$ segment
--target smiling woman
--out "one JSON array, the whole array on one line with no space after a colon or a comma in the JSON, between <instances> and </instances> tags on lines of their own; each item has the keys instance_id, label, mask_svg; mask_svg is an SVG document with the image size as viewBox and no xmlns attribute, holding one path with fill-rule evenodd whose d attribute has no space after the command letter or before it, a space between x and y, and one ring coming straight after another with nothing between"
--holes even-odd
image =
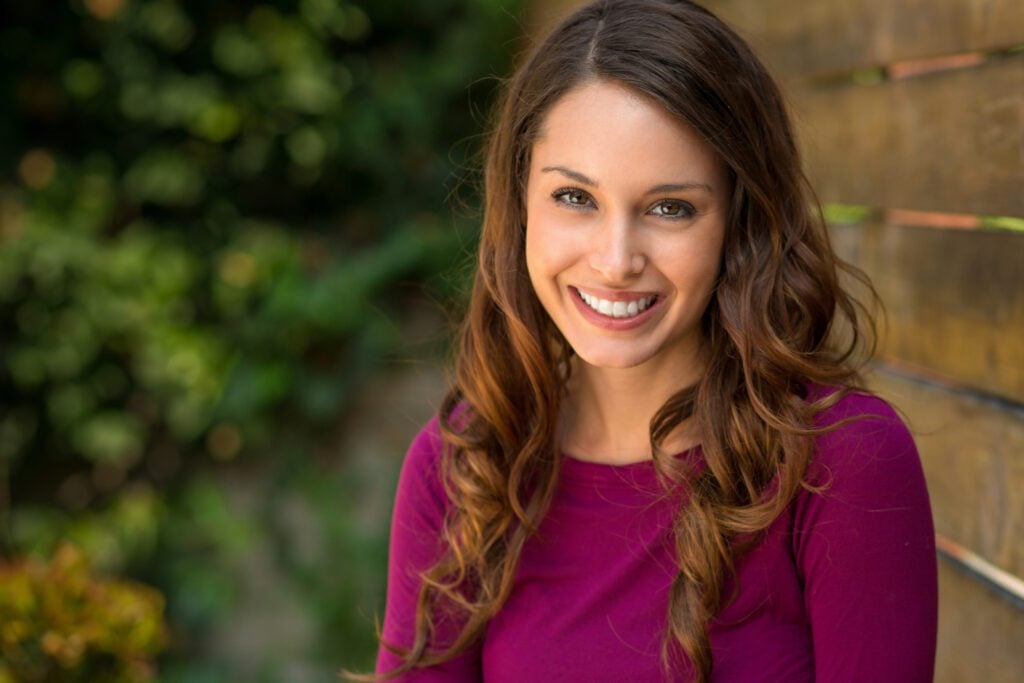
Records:
<instances>
[{"instance_id":1,"label":"smiling woman","mask_svg":"<svg viewBox=\"0 0 1024 683\"><path fill-rule=\"evenodd\" d=\"M488 147L484 220L474 290L459 346L454 382L437 415L412 444L402 471L393 518L387 608L376 675L361 680L462 681L929 681L933 670L936 628L936 559L929 501L918 455L907 429L888 405L860 389L855 357L872 323L838 283L839 269L858 275L835 257L805 179L780 92L747 45L718 19L691 1L601 0L576 11L531 53L510 81Z\"/></svg>"},{"instance_id":2,"label":"smiling woman","mask_svg":"<svg viewBox=\"0 0 1024 683\"><path fill-rule=\"evenodd\" d=\"M575 457L617 463L650 458L648 428L651 416L677 389L697 383L705 362L702 320L718 276L732 183L716 152L684 122L647 97L613 80L595 79L566 93L551 109L533 146L527 186L526 263L535 294L573 351L574 372L562 432L562 448ZM698 440L678 430L662 446L675 453ZM579 387L579 383L605 380L607 390ZM600 399L614 395L614 405ZM609 369L631 369L627 372L609 373Z\"/></svg>"}]
</instances>

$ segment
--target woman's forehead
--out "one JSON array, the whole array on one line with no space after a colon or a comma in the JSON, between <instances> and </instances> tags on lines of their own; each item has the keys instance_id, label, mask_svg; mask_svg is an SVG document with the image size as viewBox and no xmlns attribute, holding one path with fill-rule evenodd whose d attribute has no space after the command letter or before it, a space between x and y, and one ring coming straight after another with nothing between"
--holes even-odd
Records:
<instances>
[{"instance_id":1,"label":"woman's forehead","mask_svg":"<svg viewBox=\"0 0 1024 683\"><path fill-rule=\"evenodd\" d=\"M716 153L695 130L651 98L615 81L593 80L571 90L557 100L544 117L541 136L533 144L531 154L531 175L546 167L559 166L583 174L599 184L605 179L619 182L629 180L639 183L666 182L665 177L698 176L711 185L720 185L724 171Z\"/></svg>"}]
</instances>

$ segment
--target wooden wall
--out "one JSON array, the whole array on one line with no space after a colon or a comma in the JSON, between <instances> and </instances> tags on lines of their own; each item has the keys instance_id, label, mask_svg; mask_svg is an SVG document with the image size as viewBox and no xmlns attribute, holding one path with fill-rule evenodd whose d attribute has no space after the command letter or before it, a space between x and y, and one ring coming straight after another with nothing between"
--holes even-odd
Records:
<instances>
[{"instance_id":1,"label":"wooden wall","mask_svg":"<svg viewBox=\"0 0 1024 683\"><path fill-rule=\"evenodd\" d=\"M921 451L933 506L940 550L940 623L936 678L940 683L1024 681L1024 175L1024 0L708 0L705 4L731 24L754 45L787 91L799 128L808 171L832 220L831 231L839 253L869 273L887 308L888 321L872 381L874 388L906 413ZM535 2L528 23L539 31L579 2Z\"/></svg>"}]
</instances>

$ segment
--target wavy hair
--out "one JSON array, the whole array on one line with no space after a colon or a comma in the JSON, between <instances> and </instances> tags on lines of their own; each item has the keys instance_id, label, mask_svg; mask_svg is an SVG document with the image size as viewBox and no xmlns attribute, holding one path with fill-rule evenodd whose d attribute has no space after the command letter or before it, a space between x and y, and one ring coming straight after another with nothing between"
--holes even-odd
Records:
<instances>
[{"instance_id":1,"label":"wavy hair","mask_svg":"<svg viewBox=\"0 0 1024 683\"><path fill-rule=\"evenodd\" d=\"M692 492L674 519L678 573L671 587L662 652L666 670L676 644L689 656L698 683L708 681L713 671L707 624L724 603L723 586L735 563L803 488L818 491L803 480L817 433L813 417L861 382L857 362L874 351L874 325L867 309L842 288L838 273L846 271L877 298L863 274L834 256L819 206L803 172L789 117L778 87L748 45L712 13L686 0L597 0L575 11L534 48L504 87L486 149L483 227L468 314L462 327L452 384L440 409L444 484L452 506L442 534L447 550L437 564L422 573L414 643L408 648L384 645L403 656L403 665L383 678L446 661L473 643L509 597L522 548L538 527L552 501L561 462L556 430L572 352L532 290L525 263L525 190L532 146L551 106L568 91L596 78L617 82L643 94L689 125L713 148L729 172L733 185L718 283L702 321L709 354L705 373L694 386L680 387L649 423L655 469L664 484L683 484ZM691 415L696 423L707 467L691 469L659 447L674 428ZM440 613L457 613L462 632L445 648L433 642ZM808 396L811 384L842 387L826 396Z\"/></svg>"}]
</instances>

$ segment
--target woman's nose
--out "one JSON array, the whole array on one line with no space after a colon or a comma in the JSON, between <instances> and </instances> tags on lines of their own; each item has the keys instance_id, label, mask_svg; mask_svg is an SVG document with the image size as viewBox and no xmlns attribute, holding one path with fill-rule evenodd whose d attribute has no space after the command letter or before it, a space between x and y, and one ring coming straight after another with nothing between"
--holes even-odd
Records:
<instances>
[{"instance_id":1,"label":"woman's nose","mask_svg":"<svg viewBox=\"0 0 1024 683\"><path fill-rule=\"evenodd\" d=\"M635 233L635 227L628 218L623 217L606 221L601 227L595 241L591 246L590 266L602 275L608 283L623 282L638 277L646 265L646 259L640 248L638 237Z\"/></svg>"}]
</instances>

